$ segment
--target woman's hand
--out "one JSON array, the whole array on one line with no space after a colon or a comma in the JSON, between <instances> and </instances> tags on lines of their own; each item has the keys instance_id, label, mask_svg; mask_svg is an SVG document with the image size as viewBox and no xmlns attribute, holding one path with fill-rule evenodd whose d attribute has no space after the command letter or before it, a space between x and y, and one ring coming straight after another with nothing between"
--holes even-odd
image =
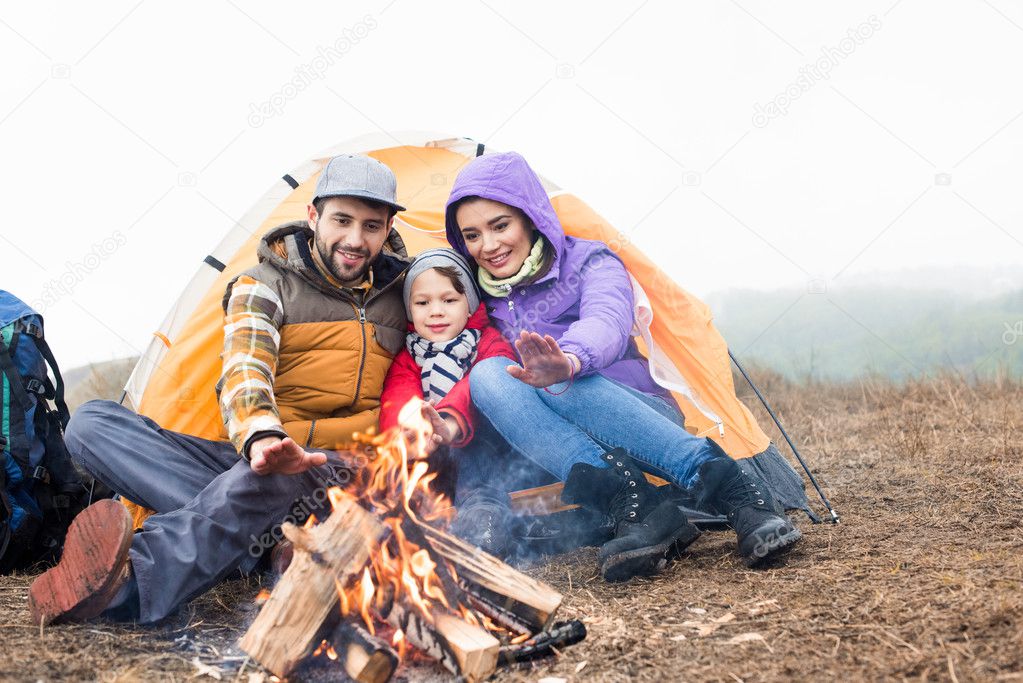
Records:
<instances>
[{"instance_id":1,"label":"woman's hand","mask_svg":"<svg viewBox=\"0 0 1023 683\"><path fill-rule=\"evenodd\" d=\"M326 463L326 454L306 451L293 440L289 438L282 439L277 436L270 436L253 442L249 448L250 467L258 475L279 474L297 474Z\"/></svg>"},{"instance_id":2,"label":"woman's hand","mask_svg":"<svg viewBox=\"0 0 1023 683\"><path fill-rule=\"evenodd\" d=\"M555 339L549 335L541 336L534 332L522 331L519 339L514 342L522 362L522 366L510 365L507 369L512 376L533 387L542 388L568 380L578 370L580 363L575 356L563 352Z\"/></svg>"}]
</instances>

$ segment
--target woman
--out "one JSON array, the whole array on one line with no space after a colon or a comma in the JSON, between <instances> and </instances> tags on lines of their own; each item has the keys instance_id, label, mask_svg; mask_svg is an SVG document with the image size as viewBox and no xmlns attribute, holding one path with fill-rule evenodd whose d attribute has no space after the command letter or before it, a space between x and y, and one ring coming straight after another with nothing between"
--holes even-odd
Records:
<instances>
[{"instance_id":1,"label":"woman","mask_svg":"<svg viewBox=\"0 0 1023 683\"><path fill-rule=\"evenodd\" d=\"M634 296L625 266L603 243L566 236L538 177L518 153L481 156L466 166L455 181L446 210L446 236L452 247L477 265L477 277L492 321L517 348L522 365L500 357L478 363L469 375L473 401L494 429L516 452L566 484L563 499L612 515L617 524L615 537L600 550L601 574L612 580L652 571L670 551L690 544L698 534L669 496L647 483L639 467L656 472L684 489L700 480L705 504L727 515L738 535L739 552L750 566L789 548L802 535L781 513L765 485L753 479L711 440L692 436L682 426L682 417L669 392L655 384L632 338ZM498 481L510 464L483 454L466 457L467 487ZM459 524L471 524L471 514Z\"/></svg>"}]
</instances>

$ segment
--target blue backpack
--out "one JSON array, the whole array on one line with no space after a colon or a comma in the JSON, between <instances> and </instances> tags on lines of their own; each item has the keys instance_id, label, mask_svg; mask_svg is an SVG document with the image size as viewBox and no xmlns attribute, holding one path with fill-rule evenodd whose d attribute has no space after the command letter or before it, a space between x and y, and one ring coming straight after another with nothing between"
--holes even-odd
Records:
<instances>
[{"instance_id":1,"label":"blue backpack","mask_svg":"<svg viewBox=\"0 0 1023 683\"><path fill-rule=\"evenodd\" d=\"M14 295L0 289L0 442L0 574L39 562L55 562L59 557L70 520L88 503L85 483L73 465L64 444L63 431L70 418L64 399L64 386L58 367L44 338L42 317ZM49 378L48 366L54 379Z\"/></svg>"}]
</instances>

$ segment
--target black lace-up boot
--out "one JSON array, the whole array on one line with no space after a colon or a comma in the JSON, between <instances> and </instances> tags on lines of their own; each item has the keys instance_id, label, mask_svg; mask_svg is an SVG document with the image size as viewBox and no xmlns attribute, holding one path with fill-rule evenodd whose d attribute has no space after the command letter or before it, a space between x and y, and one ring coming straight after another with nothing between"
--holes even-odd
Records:
<instances>
[{"instance_id":1,"label":"black lace-up boot","mask_svg":"<svg viewBox=\"0 0 1023 683\"><path fill-rule=\"evenodd\" d=\"M754 567L787 551L801 538L802 534L784 514L764 482L754 478L746 467L728 457L720 457L707 462L700 466L704 505L709 506L726 515L737 535L738 551L748 566Z\"/></svg>"},{"instance_id":2,"label":"black lace-up boot","mask_svg":"<svg viewBox=\"0 0 1023 683\"><path fill-rule=\"evenodd\" d=\"M610 467L600 468L580 463L573 466L562 494L562 501L577 504L599 513L610 515L615 522L615 536L601 547L598 556L601 574L607 581L624 581L634 576L653 573L664 564L669 553L679 551L693 542L700 534L670 496L648 482L636 463L621 448L604 455Z\"/></svg>"}]
</instances>

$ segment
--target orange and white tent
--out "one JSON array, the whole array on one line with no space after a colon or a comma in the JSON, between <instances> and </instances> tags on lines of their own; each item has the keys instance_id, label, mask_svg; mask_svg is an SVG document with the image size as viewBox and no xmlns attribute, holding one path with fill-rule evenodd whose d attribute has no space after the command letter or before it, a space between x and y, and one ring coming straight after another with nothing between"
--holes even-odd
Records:
<instances>
[{"instance_id":1,"label":"orange and white tent","mask_svg":"<svg viewBox=\"0 0 1023 683\"><path fill-rule=\"evenodd\" d=\"M262 233L279 224L304 217L321 169L332 156L347 153L367 154L389 166L398 178L398 202L408 208L394 222L411 256L430 247L445 246L444 207L457 172L475 156L493 151L470 139L423 133L369 135L336 145L287 173L265 193L204 260L151 341L124 389L135 409L166 428L209 439L226 438L214 390L220 372L223 341L221 300L228 281L256 262L256 248ZM807 509L801 479L784 461L749 411L736 397L726 343L712 323L711 311L705 304L676 284L633 244L579 198L544 178L544 184L567 234L605 242L621 258L632 275L637 297L636 340L650 359L653 378L676 394L688 431L713 438L735 459L749 458L773 484L786 507Z\"/></svg>"}]
</instances>

